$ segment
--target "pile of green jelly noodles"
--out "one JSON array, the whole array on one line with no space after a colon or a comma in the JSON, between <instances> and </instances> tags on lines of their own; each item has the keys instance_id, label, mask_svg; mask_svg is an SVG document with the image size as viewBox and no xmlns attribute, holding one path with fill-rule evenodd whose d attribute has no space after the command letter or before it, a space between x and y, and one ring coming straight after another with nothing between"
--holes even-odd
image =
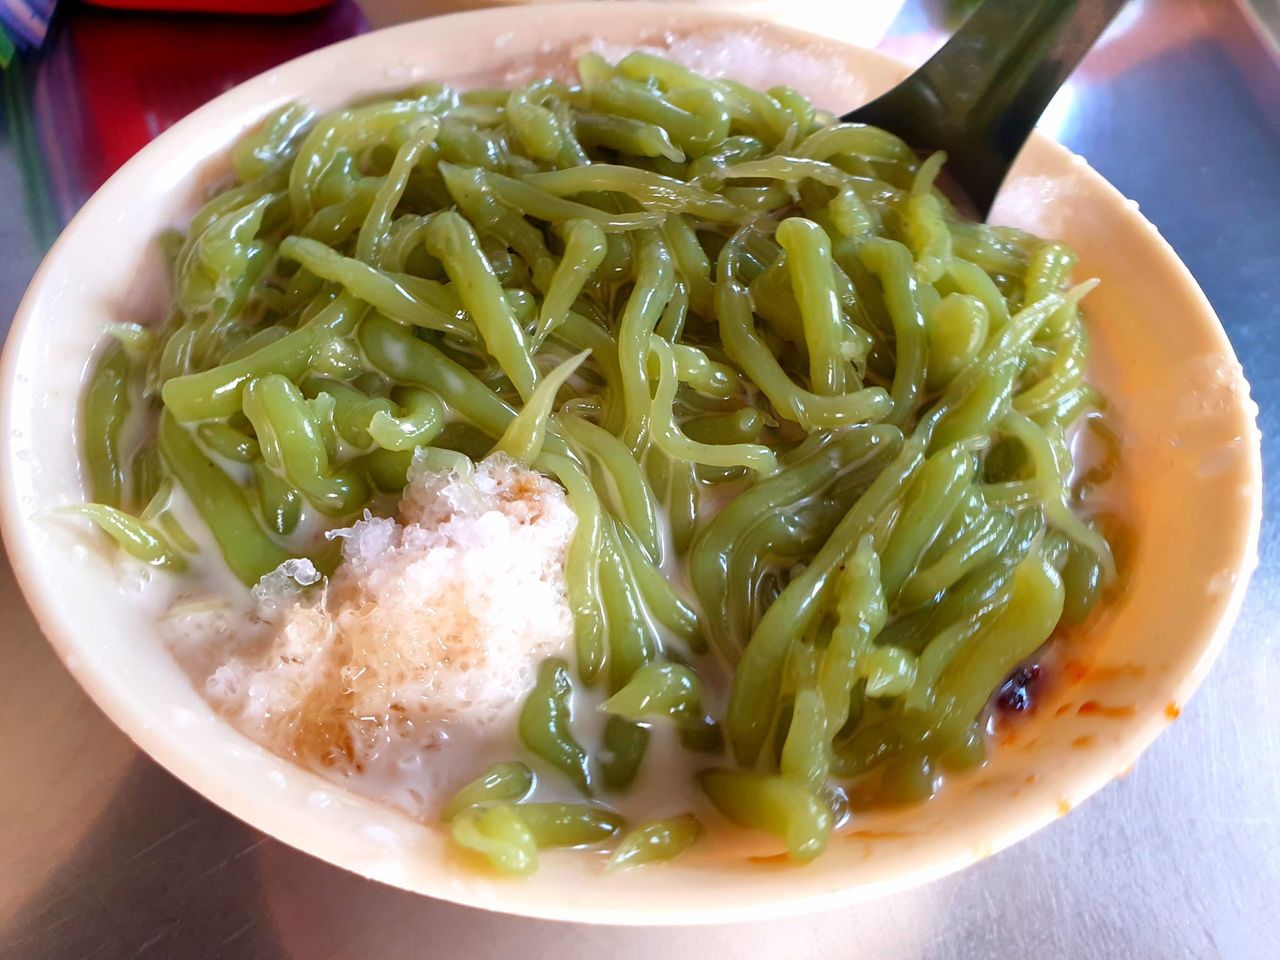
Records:
<instances>
[{"instance_id":1,"label":"pile of green jelly noodles","mask_svg":"<svg viewBox=\"0 0 1280 960\"><path fill-rule=\"evenodd\" d=\"M289 558L308 555L325 571L339 559L320 533L393 506L415 453L441 465L501 450L562 483L579 521L565 561L577 662L545 661L518 721L522 746L581 789L582 804L527 803L535 776L522 762L501 763L464 788L443 813L456 841L513 875L533 871L539 847L605 843L627 826L606 803L636 777L654 724L674 724L687 748L705 757L700 789L729 821L776 835L798 861L816 857L851 806L925 799L940 773L983 761L983 713L994 689L1062 624L1079 624L1115 575L1109 544L1080 506L1107 463L1074 482L1068 427L1100 406L1084 377L1088 346L1077 305L1091 284L1064 287L1075 258L1061 244L959 218L933 185L944 156L919 157L884 130L836 122L789 88L758 91L637 52L613 65L588 54L575 87L548 79L514 90L456 91L433 83L318 117L299 104L278 110L233 149L235 182L206 203L185 234L166 237L174 285L173 309L161 330L118 323L87 384L81 440L93 503L78 508L138 560L172 571L222 561L248 586ZM670 859L694 843L702 829L692 814L636 825L615 846L614 865ZM607 694L604 743L580 743L571 724L573 688L594 685ZM182 487L223 553L203 558L170 509L174 487ZM718 670L733 677L727 711L708 717L701 677Z\"/></svg>"}]
</instances>

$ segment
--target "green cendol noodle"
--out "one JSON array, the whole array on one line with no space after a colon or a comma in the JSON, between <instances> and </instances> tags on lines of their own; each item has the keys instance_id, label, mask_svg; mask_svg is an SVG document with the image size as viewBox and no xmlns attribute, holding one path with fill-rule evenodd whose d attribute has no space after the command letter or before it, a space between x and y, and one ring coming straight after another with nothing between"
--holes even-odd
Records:
<instances>
[{"instance_id":1,"label":"green cendol noodle","mask_svg":"<svg viewBox=\"0 0 1280 960\"><path fill-rule=\"evenodd\" d=\"M168 237L176 296L163 329L117 324L86 389L81 438L92 504L77 508L137 559L181 573L196 548L169 508L174 485L183 487L237 577L249 586L289 557L308 554L323 571L338 561L332 544L296 535L304 515L338 528L401 491L414 450L429 446L441 462L502 450L562 483L579 521L566 561L577 661L546 660L519 717L519 740L589 797L598 783L620 790L636 775L653 722L674 722L687 749L706 754L700 788L729 820L776 834L798 860L816 856L850 803L924 799L938 773L982 762L984 708L1001 681L1064 623L1081 622L1115 571L1106 539L1078 512L1067 429L1100 403L1083 379L1088 347L1077 305L1090 284L1065 287L1075 258L1062 244L960 219L934 185L944 157L921 160L904 143L877 128L837 123L786 87L760 92L636 52L613 66L591 54L580 63L580 87L545 80L517 90L456 91L435 84L318 117L297 104L277 111L233 150L235 181L200 209L185 235ZM523 762L493 766L444 808L454 838L508 873L532 871L538 846L600 843L624 826L605 805L527 802L534 776ZM688 814L638 825L615 849L615 866L669 859L695 842L703 828ZM610 718L596 757L568 728L574 687L599 686ZM732 693L723 716L707 716L701 678L731 673Z\"/></svg>"}]
</instances>

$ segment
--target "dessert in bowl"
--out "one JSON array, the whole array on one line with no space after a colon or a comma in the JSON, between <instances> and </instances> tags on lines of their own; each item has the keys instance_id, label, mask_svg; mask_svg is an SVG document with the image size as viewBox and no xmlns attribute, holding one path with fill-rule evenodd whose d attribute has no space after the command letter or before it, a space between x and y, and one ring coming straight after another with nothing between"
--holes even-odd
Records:
<instances>
[{"instance_id":1,"label":"dessert in bowl","mask_svg":"<svg viewBox=\"0 0 1280 960\"><path fill-rule=\"evenodd\" d=\"M820 111L859 104L903 75L892 60L782 28L664 6L588 4L444 17L359 38L285 65L219 98L149 145L97 194L52 251L21 308L6 353L5 537L27 596L64 660L109 716L176 776L263 831L358 873L436 896L511 912L605 922L697 922L812 909L916 883L994 852L1065 812L1124 769L1180 709L1224 640L1252 564L1259 512L1258 440L1246 388L1224 333L1188 273L1147 222L1083 162L1039 137L1028 144L988 228L957 218L931 184L938 165L875 131L837 126ZM161 234L185 230L168 269ZM84 517L131 548L124 557Z\"/></svg>"}]
</instances>

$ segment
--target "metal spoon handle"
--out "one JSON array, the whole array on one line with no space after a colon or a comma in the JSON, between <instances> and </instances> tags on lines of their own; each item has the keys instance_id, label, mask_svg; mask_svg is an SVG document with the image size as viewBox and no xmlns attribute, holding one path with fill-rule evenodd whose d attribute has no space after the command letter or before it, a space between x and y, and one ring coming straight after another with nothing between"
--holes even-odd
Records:
<instances>
[{"instance_id":1,"label":"metal spoon handle","mask_svg":"<svg viewBox=\"0 0 1280 960\"><path fill-rule=\"evenodd\" d=\"M889 92L841 119L881 126L897 134L917 149L948 151L950 173L968 195L980 215L985 216L1008 169L1049 101L1126 0L986 0L953 36L922 68Z\"/></svg>"}]
</instances>

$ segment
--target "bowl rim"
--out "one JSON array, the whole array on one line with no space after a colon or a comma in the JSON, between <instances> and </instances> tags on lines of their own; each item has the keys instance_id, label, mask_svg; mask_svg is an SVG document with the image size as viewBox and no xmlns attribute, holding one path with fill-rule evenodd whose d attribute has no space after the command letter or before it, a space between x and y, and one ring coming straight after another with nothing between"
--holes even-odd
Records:
<instances>
[{"instance_id":1,"label":"bowl rim","mask_svg":"<svg viewBox=\"0 0 1280 960\"><path fill-rule=\"evenodd\" d=\"M449 885L444 877L436 883L356 866L310 843L305 828L294 828L285 811L269 811L250 797L250 789L207 773L181 753L146 715L118 697L101 678L75 669L76 635L60 611L66 600L20 560L32 548L29 518L24 515L15 481L16 463L11 419L14 397L20 391L19 347L34 327L44 291L82 225L140 170L163 167L173 145L237 99L278 100L277 83L336 56L365 46L372 52L391 35L423 28L421 24L494 24L499 17L564 18L602 16L610 8L625 8L629 14L651 14L674 27L763 27L769 36L827 43L901 70L906 67L886 54L723 9L707 10L648 0L579 0L513 8L503 7L453 13L380 29L312 51L246 80L192 112L141 149L95 192L67 225L38 268L14 316L0 360L0 460L0 528L15 577L46 638L90 698L141 750L189 787L247 824L297 849L370 879L459 904L546 919L625 924L711 923L788 916L851 903L914 887L952 872L981 856L942 858L875 882L854 882L823 892L780 896L707 910L691 903L664 903L658 909L574 904L525 903L517 897L498 902ZM1255 426L1243 475L1248 487L1247 524L1237 538L1233 569L1236 575L1211 635L1204 639L1193 666L1176 681L1182 703L1199 686L1224 645L1239 612L1256 561L1262 511L1261 450ZM1138 715L1111 749L1099 752L1079 778L1072 800L1077 804L1126 771L1167 725L1158 715ZM1215 311L1178 255L1131 203L1121 202L1126 217L1151 229L1152 241L1178 285L1177 298L1209 321L1224 356L1236 356ZM993 854L1032 834L1057 817L1047 809L1010 825L982 851ZM1061 160L1074 156L1067 149L1036 132L1037 149L1055 152ZM1119 203L1124 198L1110 183L1091 170L1095 188Z\"/></svg>"}]
</instances>

